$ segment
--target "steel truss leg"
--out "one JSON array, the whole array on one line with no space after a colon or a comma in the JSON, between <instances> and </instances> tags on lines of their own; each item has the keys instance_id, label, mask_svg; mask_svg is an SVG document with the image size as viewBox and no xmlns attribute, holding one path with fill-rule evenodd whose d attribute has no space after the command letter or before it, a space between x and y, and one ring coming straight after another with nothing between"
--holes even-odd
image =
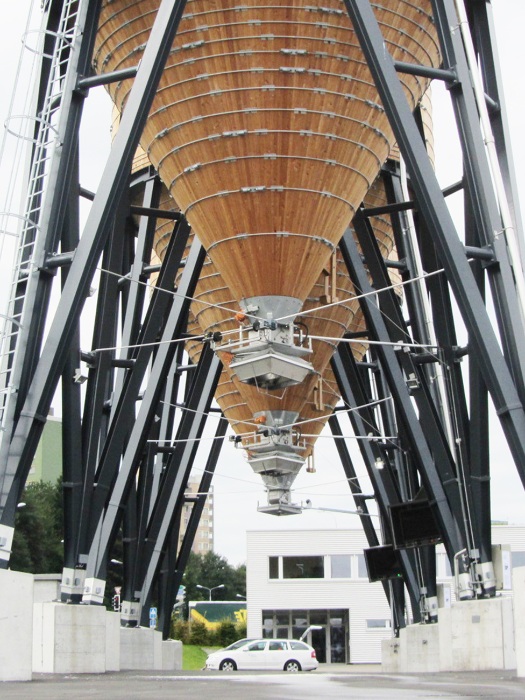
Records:
<instances>
[{"instance_id":1,"label":"steel truss leg","mask_svg":"<svg viewBox=\"0 0 525 700\"><path fill-rule=\"evenodd\" d=\"M498 238L486 242L492 246L501 265L505 293L498 295L500 326L510 368L503 354L467 259L464 247L459 239L400 84L392 60L385 50L384 41L368 0L345 0L345 4L379 92L384 107L407 166L418 207L432 238L471 339L472 346L498 414L521 479L525 485L525 415L520 397L523 375L517 347L523 347L521 323L515 329L509 313L502 319L503 307L517 309L515 289L511 283L507 254ZM475 139L475 107L470 99L470 86L465 79L465 88L461 92L462 104L458 108L461 124L466 126L462 134L464 145L471 147L466 161L468 168L469 195L476 198L476 206L488 216L477 223L480 229L494 231L493 208L486 210L494 200L487 177L479 178L475 168L486 161L484 153L478 149L479 138ZM444 27L443 34L448 36L455 19L450 10L452 3L435 1L436 16ZM462 80L466 73L465 62L458 57L458 41L455 41L454 69L460 69ZM436 9L448 9L441 14Z\"/></svg>"},{"instance_id":2,"label":"steel truss leg","mask_svg":"<svg viewBox=\"0 0 525 700\"><path fill-rule=\"evenodd\" d=\"M371 286L358 249L351 233L348 230L339 245L355 286L359 293L368 294L360 301L371 337L386 344L377 346L376 352L381 362L381 368L387 379L398 413L400 423L407 435L412 456L415 460L423 479L429 497L435 501L443 533L446 548L450 557L465 547L464 540L455 520L426 438L415 412L404 376L399 365L397 354L393 347L381 312L373 300L373 290Z\"/></svg>"},{"instance_id":3,"label":"steel truss leg","mask_svg":"<svg viewBox=\"0 0 525 700\"><path fill-rule=\"evenodd\" d=\"M221 416L216 431L215 436L198 489L198 494L193 504L183 540L179 549L178 542L173 536L160 565L161 579L162 586L159 598L159 626L163 634L163 639L169 639L170 633L171 615L176 598L189 557L200 520L221 450L228 425L228 420ZM179 522L183 511L184 501L181 501L176 514L176 521Z\"/></svg>"},{"instance_id":4,"label":"steel truss leg","mask_svg":"<svg viewBox=\"0 0 525 700\"><path fill-rule=\"evenodd\" d=\"M157 341L158 335L162 332L166 348L162 348L162 357L169 363L177 347L168 345L173 339L178 337L185 321L187 301L179 296L173 301L171 291L175 277L183 256L189 231L187 223L183 220L178 226L170 242L157 284L154 290L149 307L136 342L137 347L131 351L131 363L119 393L113 395L112 418L105 442L94 440L94 446L101 450L96 472L97 486L89 500L89 511L84 515L81 544L84 548L81 553L86 554L91 544L94 532L108 497L108 492L119 469L119 462L135 419L135 407L153 351L153 343ZM183 289L187 290L190 297L196 281L194 274L198 276L203 255L200 244L197 242L182 279L179 291L183 295ZM170 320L163 328L165 316L171 305ZM162 384L158 389L160 395ZM168 366L162 372L167 372Z\"/></svg>"},{"instance_id":5,"label":"steel truss leg","mask_svg":"<svg viewBox=\"0 0 525 700\"><path fill-rule=\"evenodd\" d=\"M334 413L329 419L329 425L335 440L335 444L357 508L360 512L360 519L369 547L375 547L380 544L367 507L366 501L369 496L363 494L347 445L342 438L343 434L337 417ZM394 630L395 636L399 636L399 629L405 626L404 605L404 588L395 587L392 591L388 581L382 581L383 587L388 601L394 614ZM408 578L414 580L415 572ZM372 468L367 465L370 472ZM419 612L416 606L415 611Z\"/></svg>"},{"instance_id":6,"label":"steel truss leg","mask_svg":"<svg viewBox=\"0 0 525 700\"><path fill-rule=\"evenodd\" d=\"M188 410L184 411L176 438L175 449L168 459L165 476L149 523L142 560L143 568L142 585L140 595L142 614L146 613L153 585L157 575L162 557L166 553L172 527L177 521L177 511L179 516L184 500L184 493L198 446L198 441L202 435L220 374L222 365L216 353L206 344L203 349L187 402Z\"/></svg>"},{"instance_id":7,"label":"steel truss leg","mask_svg":"<svg viewBox=\"0 0 525 700\"><path fill-rule=\"evenodd\" d=\"M29 409L27 403L40 355L45 322L53 281L53 270L47 266L50 251L56 251L67 220L69 205L78 180L77 169L78 126L82 112L83 98L76 90L79 75L88 71L98 20L98 1L84 4L76 22L80 30L70 51L68 70L63 86L61 111L54 141L62 146L51 154L44 133L49 127L38 120L34 132L39 151L34 150L32 157L41 160L47 159L51 165L47 177L45 201L40 192L43 175L41 166L35 173L34 194L29 197L25 214L28 223L24 241L33 245L23 247L32 252L26 257L29 275L21 275L17 282L14 318L21 321L16 334L16 353L9 369L8 383L12 387L11 394L3 408L2 423L4 428L0 448L0 533L7 544L0 546L0 567L8 567L16 507L23 489L63 365L54 367L54 386L47 404ZM39 113L45 107L50 113L54 111L46 101L49 81L58 78L51 74L51 63L46 56L42 60L37 107ZM53 2L48 19L50 35L46 38L45 49L51 50L55 43L52 33L61 20L61 9ZM63 361L67 358L77 326L73 321L70 330L70 336L63 348ZM25 426L17 438L17 423L22 416ZM21 456L24 449L28 451L27 457ZM38 225L40 233L37 237L35 232Z\"/></svg>"},{"instance_id":8,"label":"steel truss leg","mask_svg":"<svg viewBox=\"0 0 525 700\"><path fill-rule=\"evenodd\" d=\"M470 383L471 411L467 410L463 377L460 365L462 351L458 347L449 287L442 275L433 275L440 267L432 241L425 230L424 221L416 215L415 220L419 227L418 238L426 243L419 248L423 270L428 274L425 285L430 300L434 333L441 351L440 366L434 364L419 365L418 377L425 368L431 372L426 374L426 391L433 399L437 415L443 423L443 435L450 431L449 439L454 455L460 508L455 516L464 520L469 552L473 555L478 548L481 566L491 563L490 484L488 478L488 436L487 393L474 357L469 358L468 368ZM418 342L427 343L431 341L424 324L426 313L419 297L419 285L407 284L404 289L412 336ZM399 257L405 261L406 269L402 274L404 280L414 280L419 273L415 263L414 253L403 232L409 223L401 220L406 215L402 212L391 215ZM385 188L390 202L403 202L403 197L396 166L392 164L384 175ZM480 243L468 223L473 220L466 216L466 244L480 248ZM471 265L481 292L483 287L482 261L472 260ZM445 382L446 393L444 397L430 389L435 385L440 368ZM491 595L495 592L492 581L483 579L484 593ZM414 354L414 361L421 361L422 357ZM420 414L426 409L419 402Z\"/></svg>"},{"instance_id":9,"label":"steel truss leg","mask_svg":"<svg viewBox=\"0 0 525 700\"><path fill-rule=\"evenodd\" d=\"M108 485L115 474L115 457L117 466L122 446L117 450L114 439L108 439L108 450L103 454L99 471L102 482L95 492L91 517L96 527L94 534L90 539L90 548L86 571L86 589L88 578L97 579L103 575L110 546L114 540L115 532L120 520L120 510L126 499L130 481L134 476L145 448L152 421L176 351L177 343L185 326L189 301L193 295L204 257L204 251L198 240L195 238L188 256L176 295L173 300L169 316L165 324L137 417L132 426L113 487L108 496ZM93 602L101 602L96 593ZM98 590L101 586L97 583L93 588ZM92 590L87 593L91 602Z\"/></svg>"},{"instance_id":10,"label":"steel truss leg","mask_svg":"<svg viewBox=\"0 0 525 700\"><path fill-rule=\"evenodd\" d=\"M388 464L385 469L376 469L377 460L383 460L384 455L377 441L364 439L358 442L370 478L381 515L386 542L392 542L388 507L401 501L399 490ZM370 400L364 389L356 368L354 359L346 344L341 343L332 360L332 367L344 402L348 407L367 406ZM412 603L413 614L418 619L420 608L421 589L423 585L418 579L413 553L406 550L400 550L399 555L403 568L405 581ZM349 417L356 435L364 437L369 435L371 426L375 426L375 419L371 408L360 408L349 413Z\"/></svg>"},{"instance_id":11,"label":"steel truss leg","mask_svg":"<svg viewBox=\"0 0 525 700\"><path fill-rule=\"evenodd\" d=\"M9 445L3 473L0 505L2 509L1 524L8 529L13 527L18 490L13 483L24 484L45 422L56 386L66 360L79 316L108 234L108 224L127 185L127 175L168 55L185 5L185 0L162 0L126 106L125 112L80 241L75 253L66 283L45 343L41 353ZM2 555L0 565L7 566L10 547ZM60 199L64 190L62 181L55 194ZM92 2L89 7L98 7L98 2Z\"/></svg>"}]
</instances>

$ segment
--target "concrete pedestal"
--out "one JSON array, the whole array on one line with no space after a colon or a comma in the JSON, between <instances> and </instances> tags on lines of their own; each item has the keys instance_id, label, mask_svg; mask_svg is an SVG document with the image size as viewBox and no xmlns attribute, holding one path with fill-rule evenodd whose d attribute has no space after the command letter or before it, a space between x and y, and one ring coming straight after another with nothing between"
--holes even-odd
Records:
<instances>
[{"instance_id":1,"label":"concrete pedestal","mask_svg":"<svg viewBox=\"0 0 525 700\"><path fill-rule=\"evenodd\" d=\"M435 624L410 626L401 630L399 638L384 641L382 647L382 670L386 672L419 672L509 670L516 668L517 658L522 665L522 675L525 675L525 568L521 568L514 586L515 596L521 585L522 593L517 595L522 607L514 612L516 624L516 648L514 642L513 600L509 597L500 597L484 600L464 601L439 610L439 622ZM521 641L518 640L521 627Z\"/></svg>"},{"instance_id":2,"label":"concrete pedestal","mask_svg":"<svg viewBox=\"0 0 525 700\"><path fill-rule=\"evenodd\" d=\"M0 570L0 681L28 681L32 679L32 652L31 643L33 628L33 575L7 570Z\"/></svg>"},{"instance_id":3,"label":"concrete pedestal","mask_svg":"<svg viewBox=\"0 0 525 700\"><path fill-rule=\"evenodd\" d=\"M383 672L390 673L401 673L406 672L406 644L403 644L402 634L405 630L400 630L400 638L382 639L381 650L382 656L381 667Z\"/></svg>"},{"instance_id":4,"label":"concrete pedestal","mask_svg":"<svg viewBox=\"0 0 525 700\"><path fill-rule=\"evenodd\" d=\"M61 574L40 574L38 575L34 575L34 592L33 601L34 603L47 602L58 602L60 599L60 590Z\"/></svg>"},{"instance_id":5,"label":"concrete pedestal","mask_svg":"<svg viewBox=\"0 0 525 700\"><path fill-rule=\"evenodd\" d=\"M478 671L516 668L516 656L514 650L514 637L512 605L512 599L504 597L482 600L465 601L454 604L450 609L441 609L439 613L439 625L440 667L442 671Z\"/></svg>"},{"instance_id":6,"label":"concrete pedestal","mask_svg":"<svg viewBox=\"0 0 525 700\"><path fill-rule=\"evenodd\" d=\"M120 654L122 670L182 670L182 642L175 640L162 641L162 632L146 628L134 627L120 629Z\"/></svg>"},{"instance_id":7,"label":"concrete pedestal","mask_svg":"<svg viewBox=\"0 0 525 700\"><path fill-rule=\"evenodd\" d=\"M162 670L167 671L182 670L182 642L178 640L166 640L162 642Z\"/></svg>"},{"instance_id":8,"label":"concrete pedestal","mask_svg":"<svg viewBox=\"0 0 525 700\"><path fill-rule=\"evenodd\" d=\"M514 614L515 636L516 666L518 677L525 677L525 567L518 567L513 569L512 575L514 596Z\"/></svg>"},{"instance_id":9,"label":"concrete pedestal","mask_svg":"<svg viewBox=\"0 0 525 700\"><path fill-rule=\"evenodd\" d=\"M382 641L382 671L392 673L418 673L435 672L440 671L439 629L437 624L419 624L409 626L400 630L400 637Z\"/></svg>"},{"instance_id":10,"label":"concrete pedestal","mask_svg":"<svg viewBox=\"0 0 525 700\"><path fill-rule=\"evenodd\" d=\"M98 606L66 605L58 602L44 602L34 604L33 665L34 672L51 673L103 673L107 670L119 670L118 656L119 652L118 633L120 622L118 614L108 612L105 608ZM108 655L109 663L105 660Z\"/></svg>"},{"instance_id":11,"label":"concrete pedestal","mask_svg":"<svg viewBox=\"0 0 525 700\"><path fill-rule=\"evenodd\" d=\"M152 629L139 627L132 627L128 628L121 628L120 635L120 646L121 670L162 670L162 633Z\"/></svg>"},{"instance_id":12,"label":"concrete pedestal","mask_svg":"<svg viewBox=\"0 0 525 700\"><path fill-rule=\"evenodd\" d=\"M405 660L406 666L403 670L410 673L415 673L438 672L440 669L440 650L439 629L438 624L421 624L408 626L405 630L405 652L403 656Z\"/></svg>"}]
</instances>

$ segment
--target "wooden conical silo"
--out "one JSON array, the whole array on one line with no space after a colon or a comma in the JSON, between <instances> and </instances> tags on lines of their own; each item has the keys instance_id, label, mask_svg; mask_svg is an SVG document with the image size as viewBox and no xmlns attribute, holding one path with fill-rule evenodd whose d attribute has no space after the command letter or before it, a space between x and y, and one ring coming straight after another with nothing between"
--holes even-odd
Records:
<instances>
[{"instance_id":1,"label":"wooden conical silo","mask_svg":"<svg viewBox=\"0 0 525 700\"><path fill-rule=\"evenodd\" d=\"M231 359L230 372L232 406L228 406L229 419L240 425L259 413L272 423L279 410L300 419L311 402L337 341L305 342L304 325L309 334L338 339L352 323L358 308L354 301L311 314L305 312L321 304L327 275L332 275L332 294L352 295L344 271L338 272L337 244L394 146L392 132L343 3L331 0L318 6L303 1L235 4L231 1L188 0L140 144L208 252L195 301L210 301L227 309L195 303L193 313L201 329L220 329L224 339L216 349ZM94 58L95 69L103 73L138 64L155 17L159 0L103 0ZM372 6L393 59L436 67L441 63L429 0L379 0ZM421 77L402 75L405 92L414 108L429 82ZM119 112L124 109L132 81L128 79L109 88ZM246 312L246 332L241 340L232 340L228 332L236 328L235 308ZM243 406L237 418L232 416L233 405ZM393 253L389 244L384 255Z\"/></svg>"}]
</instances>

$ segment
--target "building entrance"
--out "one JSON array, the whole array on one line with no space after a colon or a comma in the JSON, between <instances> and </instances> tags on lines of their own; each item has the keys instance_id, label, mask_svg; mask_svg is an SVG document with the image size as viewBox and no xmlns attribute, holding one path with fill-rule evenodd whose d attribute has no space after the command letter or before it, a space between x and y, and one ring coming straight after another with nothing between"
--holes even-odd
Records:
<instances>
[{"instance_id":1,"label":"building entrance","mask_svg":"<svg viewBox=\"0 0 525 700\"><path fill-rule=\"evenodd\" d=\"M284 637L298 639L312 625L320 627L309 631L304 641L313 646L316 651L317 658L320 663L347 663L349 656L348 651L349 629L349 615L348 610L340 609L324 609L320 610L271 610L263 611L263 637L268 638Z\"/></svg>"}]
</instances>

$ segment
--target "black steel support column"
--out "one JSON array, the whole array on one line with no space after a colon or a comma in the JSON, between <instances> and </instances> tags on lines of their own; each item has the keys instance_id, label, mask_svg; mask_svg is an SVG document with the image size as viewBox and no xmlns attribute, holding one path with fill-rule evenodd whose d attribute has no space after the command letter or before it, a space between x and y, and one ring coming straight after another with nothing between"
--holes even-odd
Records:
<instances>
[{"instance_id":1,"label":"black steel support column","mask_svg":"<svg viewBox=\"0 0 525 700\"><path fill-rule=\"evenodd\" d=\"M67 416L67 425L62 424L62 477L64 537L64 568L74 568L77 561L77 553L76 549L78 538L79 516L82 505L82 494L83 472L81 429L81 385L72 379L79 365L80 351L80 329L78 324L73 336L69 353L65 363L62 378L62 403L63 415ZM76 176L72 179L68 209L68 220L63 229L61 251L73 251L78 244L79 234L79 205L77 189L73 183L79 182ZM63 287L68 271L67 265L61 269Z\"/></svg>"},{"instance_id":2,"label":"black steel support column","mask_svg":"<svg viewBox=\"0 0 525 700\"><path fill-rule=\"evenodd\" d=\"M493 19L491 2L482 2L472 1L466 3L472 37L478 57L486 93L492 103L488 111L505 188L513 219L519 233L524 231L518 204L519 200L510 137L506 118L507 112L505 105L503 92L500 88L501 81L499 64L496 51L497 45ZM520 252L525 256L525 249Z\"/></svg>"},{"instance_id":3,"label":"black steel support column","mask_svg":"<svg viewBox=\"0 0 525 700\"><path fill-rule=\"evenodd\" d=\"M96 479L96 470L101 448L107 438L108 426L108 405L112 395L115 371L114 366L118 333L119 305L121 296L118 281L124 272L123 260L127 239L134 235L129 228L126 215L129 210L128 201L122 201L119 205L107 244L102 255L102 270L98 292L92 343L92 352L88 354L87 386L82 424L84 478L83 483L83 498L82 509L79 513L79 531L76 546L77 563L80 554L85 550L86 526L91 503L93 484ZM109 348L103 352L97 352L101 348ZM124 196L127 200L127 191Z\"/></svg>"},{"instance_id":4,"label":"black steel support column","mask_svg":"<svg viewBox=\"0 0 525 700\"><path fill-rule=\"evenodd\" d=\"M385 43L368 0L345 0L346 7L373 76L386 112L406 163L420 212L424 218L455 296L459 309L472 340L472 348L477 354L481 368L503 427L521 479L525 485L525 416L522 403L512 374L505 360L459 239L396 73L392 60L385 48ZM470 93L467 86L462 95ZM446 31L451 30L449 21Z\"/></svg>"},{"instance_id":5,"label":"black steel support column","mask_svg":"<svg viewBox=\"0 0 525 700\"><path fill-rule=\"evenodd\" d=\"M152 587L176 517L177 509L181 507L184 492L198 446L221 371L223 365L207 343L203 348L196 373L193 379L188 399L175 440L175 450L169 457L163 482L149 523L143 558L144 571L140 598L143 616L147 610Z\"/></svg>"},{"instance_id":6,"label":"black steel support column","mask_svg":"<svg viewBox=\"0 0 525 700\"><path fill-rule=\"evenodd\" d=\"M366 438L375 424L375 420L371 409L366 407L370 400L364 391L355 366L355 361L347 345L342 343L334 354L331 364L344 402L349 407L365 407L348 412L355 435ZM387 463L383 469L376 469L377 460L383 460L384 456L380 449L378 442L367 439L361 439L358 444L373 487L375 496L389 542L391 542L389 523L389 506L401 502L400 493ZM403 567L405 582L412 604L413 615L416 621L420 621L420 593L423 583L418 580L413 551L400 550L399 555Z\"/></svg>"},{"instance_id":7,"label":"black steel support column","mask_svg":"<svg viewBox=\"0 0 525 700\"><path fill-rule=\"evenodd\" d=\"M228 426L228 421L221 415L198 489L198 494L193 504L183 540L180 546L173 538L169 548L163 558L160 568L166 572L166 580L159 603L159 627L162 631L164 639L168 639L170 630L171 614L188 560L212 480ZM183 504L182 503L177 516L180 520Z\"/></svg>"},{"instance_id":8,"label":"black steel support column","mask_svg":"<svg viewBox=\"0 0 525 700\"><path fill-rule=\"evenodd\" d=\"M74 334L77 320L88 292L99 257L105 245L108 224L127 184L127 175L150 108L185 5L185 0L162 0L135 80L103 175L70 269L69 275L47 338L34 373L29 391L13 434L3 480L2 494L2 524L13 526L16 503L16 495L11 487L16 475L19 482L24 482L40 437L48 410Z\"/></svg>"},{"instance_id":9,"label":"black steel support column","mask_svg":"<svg viewBox=\"0 0 525 700\"><path fill-rule=\"evenodd\" d=\"M417 464L429 496L435 502L441 525L446 548L450 558L457 552L465 548L465 541L459 530L423 430L415 412L404 376L399 365L399 361L387 331L383 317L373 298L374 291L370 283L354 238L348 229L340 243L340 248L355 286L364 296L360 302L371 338L385 344L376 345L376 351L381 360L381 365L397 408L399 420L409 440L411 453Z\"/></svg>"},{"instance_id":10,"label":"black steel support column","mask_svg":"<svg viewBox=\"0 0 525 700\"><path fill-rule=\"evenodd\" d=\"M193 295L204 257L204 251L197 238L195 238L188 256L176 295L173 300L170 312L165 324L137 417L134 423L115 479L113 459L121 454L122 444L118 451L114 445L117 434L108 444L108 453L112 453L112 459L103 460L100 470L100 477L93 501L92 516L93 526L86 576L101 578L104 574L107 554L120 520L120 510L125 500L130 481L134 476L145 446L153 417L182 332L187 313L187 308ZM120 399L123 401L126 393L124 390ZM126 418L125 423L126 431L128 422ZM144 351L142 346L138 352Z\"/></svg>"},{"instance_id":11,"label":"black steel support column","mask_svg":"<svg viewBox=\"0 0 525 700\"><path fill-rule=\"evenodd\" d=\"M332 414L328 421L331 432L335 439L335 444L352 494L369 547L377 547L380 543L377 534L372 522L372 518L365 501L370 497L363 494L348 448L344 440L339 420L336 414ZM395 621L394 628L395 636L398 636L399 629L405 626L404 609L404 591L397 588L391 592L391 587L388 581L383 581L382 584L386 597L393 612Z\"/></svg>"}]
</instances>

